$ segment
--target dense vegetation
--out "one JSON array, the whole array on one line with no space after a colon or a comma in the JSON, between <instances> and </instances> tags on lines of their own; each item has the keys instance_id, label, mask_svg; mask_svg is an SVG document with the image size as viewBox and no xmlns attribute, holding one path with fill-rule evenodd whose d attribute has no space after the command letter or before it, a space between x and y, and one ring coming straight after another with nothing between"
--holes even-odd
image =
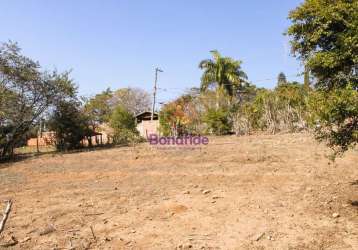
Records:
<instances>
[{"instance_id":1,"label":"dense vegetation","mask_svg":"<svg viewBox=\"0 0 358 250\"><path fill-rule=\"evenodd\" d=\"M46 127L47 129L56 132L56 146L58 150L69 150L82 147L81 140L88 140L88 146L92 146L91 136L100 130L100 125L104 123L115 124L112 142L127 143L126 138L131 139L138 135L133 129L125 131L127 135L119 140L119 128L116 119L121 120L118 109L133 116L135 112L148 110L150 106L150 97L144 90L127 88L115 91L107 90L88 99L80 98L77 93L77 88L70 76L70 72L61 73L44 71L38 63L22 55L20 49L16 43L3 43L0 50L0 158L7 158L13 155L14 148L25 145L28 138L35 136Z\"/></svg>"},{"instance_id":2,"label":"dense vegetation","mask_svg":"<svg viewBox=\"0 0 358 250\"><path fill-rule=\"evenodd\" d=\"M26 138L26 136L34 126L40 122L41 118L45 116L47 111L61 102L74 97L76 90L75 86L69 78L68 72L63 73L42 71L38 63L24 56L20 52L20 48L15 43L5 43L0 48L0 132L0 153L3 158L12 154L14 148L20 146Z\"/></svg>"},{"instance_id":3,"label":"dense vegetation","mask_svg":"<svg viewBox=\"0 0 358 250\"><path fill-rule=\"evenodd\" d=\"M242 61L221 55L217 50L211 51L212 58L201 61L198 66L202 71L200 87L191 89L178 98L164 105L160 111L160 130L164 135L205 134L223 135L228 134L249 134L255 131L265 131L271 133L313 130L319 140L325 140L338 154L356 145L358 138L358 0L307 0L288 14L292 24L286 31L291 40L293 54L304 64L304 84L289 81L283 72L278 73L276 87L272 89L259 88L249 81L248 77L241 67ZM35 135L45 124L48 129L56 132L58 150L68 150L82 147L81 141L87 139L90 147L92 134L103 129L103 123L112 127L112 142L121 144L140 140L135 125L134 115L140 112L150 110L151 100L148 93L140 89L126 88L113 91L108 89L90 98L83 98L78 96L76 87L68 72L46 71L36 62L22 55L17 44L9 42L0 46L0 153L3 158L11 156L15 147L22 146L30 135Z\"/></svg>"},{"instance_id":4,"label":"dense vegetation","mask_svg":"<svg viewBox=\"0 0 358 250\"><path fill-rule=\"evenodd\" d=\"M358 1L354 0L338 0L334 1L324 0L307 0L288 15L292 23L287 33L292 37L291 42L293 51L305 64L314 77L315 81L315 91L311 98L312 113L314 116L315 129L318 138L326 140L337 152L341 152L357 144L358 140L358 93Z\"/></svg>"},{"instance_id":5,"label":"dense vegetation","mask_svg":"<svg viewBox=\"0 0 358 250\"><path fill-rule=\"evenodd\" d=\"M263 130L273 133L281 131L298 131L304 129L314 130L317 139L327 141L337 154L357 145L358 139L358 1L352 0L340 0L336 1L322 0L307 0L288 14L292 23L287 32L291 39L292 50L305 66L304 83L288 82L283 72L279 73L276 88L272 90L258 89L253 84L248 84L246 74L240 69L241 61L226 57L222 57L217 51L212 51L214 60L205 60L198 66L204 70L202 80L200 93L179 98L162 109L161 124L167 124L171 121L177 121L176 129L180 124L180 131L192 133L212 133L220 135L226 133L246 134L254 130ZM215 105L206 99L216 99ZM217 87L208 91L208 85ZM171 132L166 128L164 132Z\"/></svg>"}]
</instances>

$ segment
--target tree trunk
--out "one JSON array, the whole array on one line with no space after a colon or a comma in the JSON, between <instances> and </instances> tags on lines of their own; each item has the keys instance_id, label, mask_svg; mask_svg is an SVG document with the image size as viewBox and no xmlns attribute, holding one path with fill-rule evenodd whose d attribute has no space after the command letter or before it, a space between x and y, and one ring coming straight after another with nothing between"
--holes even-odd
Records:
<instances>
[{"instance_id":1,"label":"tree trunk","mask_svg":"<svg viewBox=\"0 0 358 250\"><path fill-rule=\"evenodd\" d=\"M88 136L87 139L88 143L88 147L92 147L92 143L91 136Z\"/></svg>"},{"instance_id":2,"label":"tree trunk","mask_svg":"<svg viewBox=\"0 0 358 250\"><path fill-rule=\"evenodd\" d=\"M307 90L309 89L310 85L309 73L309 69L308 69L307 65L305 65L304 70L304 89Z\"/></svg>"}]
</instances>

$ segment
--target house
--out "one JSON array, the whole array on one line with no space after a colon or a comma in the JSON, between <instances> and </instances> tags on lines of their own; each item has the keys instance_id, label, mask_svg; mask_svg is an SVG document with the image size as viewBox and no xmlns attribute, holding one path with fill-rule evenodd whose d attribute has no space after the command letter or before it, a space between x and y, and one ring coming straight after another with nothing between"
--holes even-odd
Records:
<instances>
[{"instance_id":1,"label":"house","mask_svg":"<svg viewBox=\"0 0 358 250\"><path fill-rule=\"evenodd\" d=\"M43 132L39 133L38 137L32 138L30 138L27 142L27 146L52 146L56 144L56 136L55 132L51 131L46 131L48 132Z\"/></svg>"},{"instance_id":2,"label":"house","mask_svg":"<svg viewBox=\"0 0 358 250\"><path fill-rule=\"evenodd\" d=\"M148 111L147 111L139 113L135 116L136 120L136 127L142 137L146 138L151 134L159 134L159 126L158 113L154 113L153 116L153 120L151 120L152 112Z\"/></svg>"},{"instance_id":3,"label":"house","mask_svg":"<svg viewBox=\"0 0 358 250\"><path fill-rule=\"evenodd\" d=\"M82 146L88 146L90 145L94 146L99 145L108 144L113 142L112 132L108 125L102 125L98 127L97 131L92 131L88 134L84 136L81 141ZM55 146L57 141L56 134L54 131L46 131L38 134L38 137L31 138L27 140L27 146L33 147L36 146L42 147L49 146Z\"/></svg>"}]
</instances>

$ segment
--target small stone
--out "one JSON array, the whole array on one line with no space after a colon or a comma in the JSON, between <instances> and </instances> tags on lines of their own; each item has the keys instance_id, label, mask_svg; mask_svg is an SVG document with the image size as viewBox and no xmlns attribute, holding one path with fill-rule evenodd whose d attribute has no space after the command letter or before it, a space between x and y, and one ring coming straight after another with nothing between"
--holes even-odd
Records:
<instances>
[{"instance_id":1,"label":"small stone","mask_svg":"<svg viewBox=\"0 0 358 250\"><path fill-rule=\"evenodd\" d=\"M340 217L339 213L333 213L332 216L333 218L337 218Z\"/></svg>"},{"instance_id":2,"label":"small stone","mask_svg":"<svg viewBox=\"0 0 358 250\"><path fill-rule=\"evenodd\" d=\"M184 191L183 194L190 194L190 191L188 190L186 191Z\"/></svg>"},{"instance_id":3,"label":"small stone","mask_svg":"<svg viewBox=\"0 0 358 250\"><path fill-rule=\"evenodd\" d=\"M208 190L203 190L202 193L204 194L208 194L212 191Z\"/></svg>"}]
</instances>

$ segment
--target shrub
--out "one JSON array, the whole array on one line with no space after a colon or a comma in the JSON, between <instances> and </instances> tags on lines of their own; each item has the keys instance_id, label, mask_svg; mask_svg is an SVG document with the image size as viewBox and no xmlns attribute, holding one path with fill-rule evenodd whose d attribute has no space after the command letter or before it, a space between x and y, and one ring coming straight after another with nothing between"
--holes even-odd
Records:
<instances>
[{"instance_id":1,"label":"shrub","mask_svg":"<svg viewBox=\"0 0 358 250\"><path fill-rule=\"evenodd\" d=\"M82 147L81 142L82 139L91 134L91 130L89 128L88 117L84 114L80 108L80 103L76 101L72 100L73 101L61 101L56 107L50 119L49 124L49 128L56 133L56 146L58 150L63 151L75 149Z\"/></svg>"},{"instance_id":2,"label":"shrub","mask_svg":"<svg viewBox=\"0 0 358 250\"><path fill-rule=\"evenodd\" d=\"M239 104L234 118L234 127L236 134L246 134L253 130L264 130L273 133L281 131L293 132L307 128L308 111L307 102L308 94L303 85L296 83L289 83L285 84L282 84L273 90L260 89L256 92L256 96L252 99Z\"/></svg>"},{"instance_id":3,"label":"shrub","mask_svg":"<svg viewBox=\"0 0 358 250\"><path fill-rule=\"evenodd\" d=\"M323 91L315 91L309 100L309 105L312 116L311 117L311 123L315 128L317 139L327 141L329 146L333 148L336 154L339 154L347 150L351 147L354 147L358 142L358 92L350 86L340 89L335 89L329 92Z\"/></svg>"},{"instance_id":4,"label":"shrub","mask_svg":"<svg viewBox=\"0 0 358 250\"><path fill-rule=\"evenodd\" d=\"M114 135L113 137L114 143L119 144L125 144L137 142L141 139L140 138L138 131L136 129L135 121L135 117L128 111L122 107L121 106L117 106L113 112L110 118L110 125L113 129L114 131Z\"/></svg>"},{"instance_id":5,"label":"shrub","mask_svg":"<svg viewBox=\"0 0 358 250\"><path fill-rule=\"evenodd\" d=\"M209 109L204 116L203 120L207 125L209 134L210 133L212 133L216 135L222 135L229 134L232 130L232 123L229 118L229 111L226 110L222 108L218 108L220 109Z\"/></svg>"}]
</instances>

